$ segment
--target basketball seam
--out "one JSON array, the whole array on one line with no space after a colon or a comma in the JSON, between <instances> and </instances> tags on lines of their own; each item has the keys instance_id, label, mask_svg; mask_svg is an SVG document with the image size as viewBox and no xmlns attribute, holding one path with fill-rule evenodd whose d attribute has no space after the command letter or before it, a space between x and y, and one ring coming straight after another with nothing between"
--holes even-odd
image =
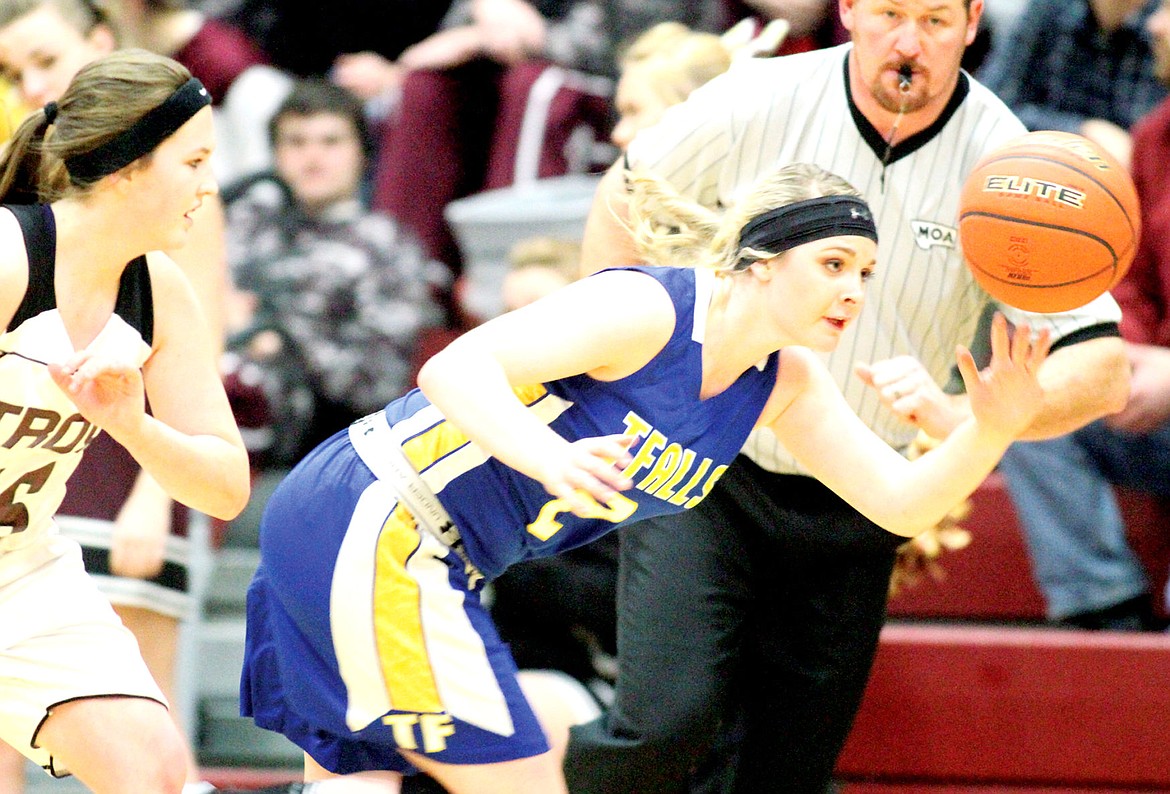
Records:
<instances>
[{"instance_id":1,"label":"basketball seam","mask_svg":"<svg viewBox=\"0 0 1170 794\"><path fill-rule=\"evenodd\" d=\"M970 210L963 212L960 216L960 228L963 220L969 217L984 217L1031 227L1045 228L1056 231L1066 232L1093 240L1099 243L1107 250L1114 260L1113 269L1116 270L1118 259L1117 253L1108 241L1096 235L1079 228L1060 225L1032 219L1026 219L1010 215L1003 215L980 210Z\"/></svg>"},{"instance_id":2,"label":"basketball seam","mask_svg":"<svg viewBox=\"0 0 1170 794\"><path fill-rule=\"evenodd\" d=\"M1128 210L1111 188L1096 177L1091 173L1064 161L1040 154L1026 153L1006 153L994 157L978 165L976 171L1006 160L1031 160L1049 163L1077 173L1095 183L1115 204L1120 211L1130 229L1130 238L1135 240L1138 232Z\"/></svg>"}]
</instances>

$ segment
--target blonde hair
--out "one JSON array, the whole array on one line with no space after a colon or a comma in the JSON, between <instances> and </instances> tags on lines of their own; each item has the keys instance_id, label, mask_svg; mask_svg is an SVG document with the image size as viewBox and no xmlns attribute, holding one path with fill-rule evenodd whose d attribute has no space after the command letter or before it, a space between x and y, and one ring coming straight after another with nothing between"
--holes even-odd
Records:
<instances>
[{"instance_id":1,"label":"blonde hair","mask_svg":"<svg viewBox=\"0 0 1170 794\"><path fill-rule=\"evenodd\" d=\"M58 114L51 126L43 109L34 112L21 124L0 156L0 200L15 203L35 201L49 202L65 196L87 192L100 178L85 180L69 175L64 164L65 159L89 152L125 131L148 112L162 103L192 76L187 69L172 59L142 49L127 49L114 52L87 65L80 70L58 102Z\"/></svg>"},{"instance_id":2,"label":"blonde hair","mask_svg":"<svg viewBox=\"0 0 1170 794\"><path fill-rule=\"evenodd\" d=\"M581 246L579 242L548 236L534 236L517 241L509 250L508 257L510 269L517 270L528 268L545 268L563 275L567 281L573 281L578 277L580 268Z\"/></svg>"},{"instance_id":3,"label":"blonde hair","mask_svg":"<svg viewBox=\"0 0 1170 794\"><path fill-rule=\"evenodd\" d=\"M839 195L860 196L859 192L846 180L813 164L798 163L785 166L761 178L741 199L721 214L682 196L666 181L646 171L626 171L630 194L627 225L640 254L651 264L674 266L704 267L726 272L744 269L752 262L773 257L775 253L740 247L739 240L741 229L751 219L767 211L808 199Z\"/></svg>"},{"instance_id":4,"label":"blonde hair","mask_svg":"<svg viewBox=\"0 0 1170 794\"><path fill-rule=\"evenodd\" d=\"M645 82L667 106L681 102L695 89L728 69L732 61L731 53L717 34L695 31L680 22L661 22L648 29L633 41L620 59L619 65L623 76L632 76Z\"/></svg>"}]
</instances>

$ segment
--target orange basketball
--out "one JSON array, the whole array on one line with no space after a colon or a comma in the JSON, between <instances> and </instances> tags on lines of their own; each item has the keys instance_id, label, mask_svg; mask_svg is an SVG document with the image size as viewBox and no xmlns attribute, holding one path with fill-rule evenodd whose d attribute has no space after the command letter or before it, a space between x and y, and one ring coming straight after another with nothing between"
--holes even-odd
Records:
<instances>
[{"instance_id":1,"label":"orange basketball","mask_svg":"<svg viewBox=\"0 0 1170 794\"><path fill-rule=\"evenodd\" d=\"M965 182L960 201L959 226L962 249L974 276L986 291L1003 303L1032 312L1059 312L1082 306L1117 284L1129 267L1136 251L1140 225L1138 197L1127 169L1093 142L1076 134L1039 130L1014 139L979 162Z\"/></svg>"}]
</instances>

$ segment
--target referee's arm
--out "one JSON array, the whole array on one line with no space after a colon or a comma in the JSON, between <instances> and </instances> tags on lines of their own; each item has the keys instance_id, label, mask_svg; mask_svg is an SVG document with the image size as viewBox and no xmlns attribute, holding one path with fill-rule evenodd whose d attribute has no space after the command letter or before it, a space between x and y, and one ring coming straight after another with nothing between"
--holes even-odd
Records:
<instances>
[{"instance_id":1,"label":"referee's arm","mask_svg":"<svg viewBox=\"0 0 1170 794\"><path fill-rule=\"evenodd\" d=\"M585 276L608 267L635 264L641 260L626 226L628 198L624 175L625 160L622 156L609 170L600 182L595 194L585 226L582 244L581 275Z\"/></svg>"},{"instance_id":2,"label":"referee's arm","mask_svg":"<svg viewBox=\"0 0 1170 794\"><path fill-rule=\"evenodd\" d=\"M1044 391L1044 406L1035 421L1021 436L1021 440L1032 441L1056 437L1073 431L1099 418L1123 410L1128 400L1130 367L1124 344L1115 322L1101 322L1081 329L1054 341L1050 354L1040 368L1039 378ZM991 318L998 307L989 303L981 317L970 348L980 368L987 366L990 358L989 337ZM970 411L963 392L963 383L956 367L943 390L958 399L954 407Z\"/></svg>"},{"instance_id":3,"label":"referee's arm","mask_svg":"<svg viewBox=\"0 0 1170 794\"><path fill-rule=\"evenodd\" d=\"M1104 335L1065 345L1053 350L1039 370L1039 379L1044 391L1044 407L1029 429L1021 436L1022 440L1039 440L1063 435L1104 416L1122 411L1128 401L1130 368L1122 339L1116 335Z\"/></svg>"}]
</instances>

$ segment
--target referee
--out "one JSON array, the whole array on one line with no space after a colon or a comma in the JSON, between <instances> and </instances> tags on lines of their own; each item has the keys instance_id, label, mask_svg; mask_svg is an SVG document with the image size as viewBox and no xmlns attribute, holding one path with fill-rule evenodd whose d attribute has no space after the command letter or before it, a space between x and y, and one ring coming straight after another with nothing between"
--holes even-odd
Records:
<instances>
[{"instance_id":1,"label":"referee","mask_svg":"<svg viewBox=\"0 0 1170 794\"><path fill-rule=\"evenodd\" d=\"M770 431L756 430L723 480L698 509L633 525L622 536L618 632L620 667L615 703L607 715L575 729L565 763L572 794L706 790L795 794L825 791L861 700L885 615L888 581L900 539L872 524L798 467ZM902 450L920 429L945 436L967 411L964 397L943 395L956 343L970 343L989 296L976 284L963 262L957 227L959 193L965 177L981 157L1026 129L1001 101L959 68L964 49L974 40L984 0L837 0L851 43L810 53L744 62L702 87L629 146L629 162L664 176L680 191L708 206L732 204L761 175L786 162L811 161L847 179L861 191L876 214L882 245L877 273L867 288L867 307L827 363L858 416L892 446ZM1047 403L1027 438L1058 436L1124 406L1127 378L1116 302L1107 294L1081 309L1056 315L1032 315L1001 305L1009 320L1053 329L1054 351L1041 370ZM587 225L583 261L594 269L636 261L621 218L624 196L621 162L603 180Z\"/></svg>"}]
</instances>

